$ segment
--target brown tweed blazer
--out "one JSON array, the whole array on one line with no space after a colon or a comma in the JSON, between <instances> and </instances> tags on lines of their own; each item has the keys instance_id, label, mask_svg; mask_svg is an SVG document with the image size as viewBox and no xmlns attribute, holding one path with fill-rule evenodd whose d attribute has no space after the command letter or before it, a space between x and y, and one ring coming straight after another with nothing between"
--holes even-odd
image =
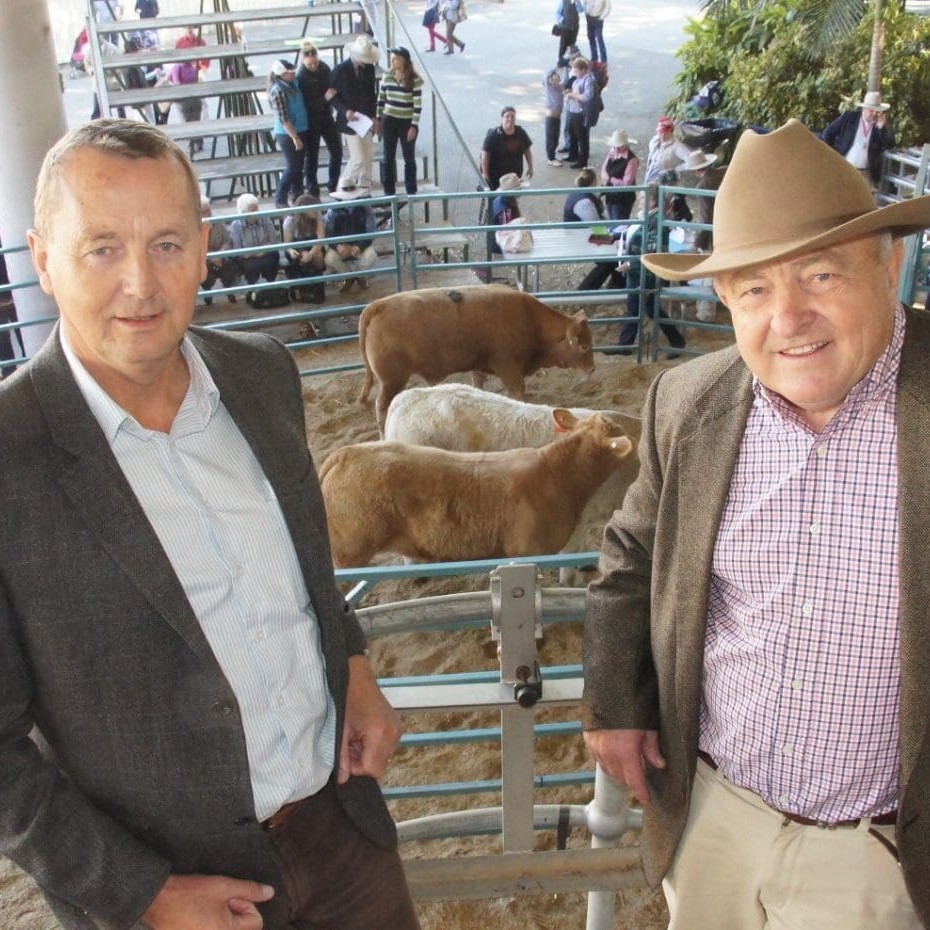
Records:
<instances>
[{"instance_id":1,"label":"brown tweed blazer","mask_svg":"<svg viewBox=\"0 0 930 930\"><path fill-rule=\"evenodd\" d=\"M222 874L268 882L279 892L263 910L267 930L287 927L287 902L265 833L256 821L246 749L238 705L166 556L71 375L55 333L31 363L0 385L0 851L34 875L62 923L73 930L132 927L169 872ZM328 681L337 706L337 746L344 716L349 656L364 649L363 633L334 582L322 499L306 441L299 375L288 351L270 337L192 330L191 335L213 376L224 403L254 451L281 505L319 623ZM397 834L376 782L355 777L337 791L346 812L370 839L390 849Z\"/></svg>"},{"instance_id":2,"label":"brown tweed blazer","mask_svg":"<svg viewBox=\"0 0 930 930\"><path fill-rule=\"evenodd\" d=\"M647 879L657 884L666 872L686 821L696 762L705 627L714 541L752 399L751 375L734 347L664 372L651 387L644 411L640 474L604 533L600 577L589 589L584 651L586 728L657 728L668 769L649 773L652 800L645 811L642 852ZM897 835L906 883L924 923L930 926L930 626L930 466L930 317L909 311L899 384L898 419L899 457L901 664L901 789Z\"/></svg>"}]
</instances>

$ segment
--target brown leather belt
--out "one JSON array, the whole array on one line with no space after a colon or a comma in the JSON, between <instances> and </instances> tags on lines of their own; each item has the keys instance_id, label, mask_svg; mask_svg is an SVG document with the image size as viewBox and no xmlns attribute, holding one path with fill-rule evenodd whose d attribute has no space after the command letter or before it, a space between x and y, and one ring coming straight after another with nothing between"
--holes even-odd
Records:
<instances>
[{"instance_id":1,"label":"brown leather belt","mask_svg":"<svg viewBox=\"0 0 930 930\"><path fill-rule=\"evenodd\" d=\"M819 821L772 807L772 809L787 821L806 826L814 826L822 829L855 828L861 823L861 818L831 822ZM869 818L870 824L876 826L892 826L896 824L897 816L897 810L885 813ZM702 750L698 750L698 757L714 770L718 770L718 765L709 754Z\"/></svg>"},{"instance_id":2,"label":"brown leather belt","mask_svg":"<svg viewBox=\"0 0 930 930\"><path fill-rule=\"evenodd\" d=\"M291 817L307 799L305 798L284 805L275 813L261 823L262 829L266 831L274 831L279 829L284 826Z\"/></svg>"}]
</instances>

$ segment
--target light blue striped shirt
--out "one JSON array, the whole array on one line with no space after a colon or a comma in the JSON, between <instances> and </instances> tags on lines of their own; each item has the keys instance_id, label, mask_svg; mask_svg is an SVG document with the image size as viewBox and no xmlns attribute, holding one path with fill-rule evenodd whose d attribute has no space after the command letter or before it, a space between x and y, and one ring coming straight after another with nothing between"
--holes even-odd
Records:
<instances>
[{"instance_id":1,"label":"light blue striped shirt","mask_svg":"<svg viewBox=\"0 0 930 930\"><path fill-rule=\"evenodd\" d=\"M223 403L205 363L186 336L180 347L191 374L189 387L168 434L143 428L96 383L71 349L62 326L62 344L75 379L169 559L219 663L238 700L249 758L256 817L263 821L287 802L313 794L325 784L335 764L335 707L326 682L318 625L281 509L262 468Z\"/></svg>"}]
</instances>

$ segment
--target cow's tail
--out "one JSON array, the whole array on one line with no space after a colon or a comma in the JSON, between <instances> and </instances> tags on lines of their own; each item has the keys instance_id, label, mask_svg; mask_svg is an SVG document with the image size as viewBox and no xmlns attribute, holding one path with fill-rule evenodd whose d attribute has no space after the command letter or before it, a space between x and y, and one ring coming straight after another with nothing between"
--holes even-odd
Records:
<instances>
[{"instance_id":1,"label":"cow's tail","mask_svg":"<svg viewBox=\"0 0 930 930\"><path fill-rule=\"evenodd\" d=\"M358 397L358 402L366 404L373 386L373 374L367 357L366 346L367 319L366 315L364 311L360 319L359 330L359 340L360 350L365 370L365 379L362 388Z\"/></svg>"}]
</instances>

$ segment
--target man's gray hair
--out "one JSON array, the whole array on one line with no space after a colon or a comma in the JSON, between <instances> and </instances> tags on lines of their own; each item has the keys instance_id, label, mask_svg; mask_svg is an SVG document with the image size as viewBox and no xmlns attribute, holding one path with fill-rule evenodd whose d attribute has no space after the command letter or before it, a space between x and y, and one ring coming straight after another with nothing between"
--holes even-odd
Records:
<instances>
[{"instance_id":1,"label":"man's gray hair","mask_svg":"<svg viewBox=\"0 0 930 930\"><path fill-rule=\"evenodd\" d=\"M197 177L186 153L159 128L141 121L105 118L83 124L63 136L46 154L38 176L34 201L34 216L35 228L39 235L47 237L52 229L51 220L57 206L58 183L63 169L74 152L80 149L90 149L104 154L130 159L174 159L186 174L189 183L191 209L199 224L201 194Z\"/></svg>"}]
</instances>

